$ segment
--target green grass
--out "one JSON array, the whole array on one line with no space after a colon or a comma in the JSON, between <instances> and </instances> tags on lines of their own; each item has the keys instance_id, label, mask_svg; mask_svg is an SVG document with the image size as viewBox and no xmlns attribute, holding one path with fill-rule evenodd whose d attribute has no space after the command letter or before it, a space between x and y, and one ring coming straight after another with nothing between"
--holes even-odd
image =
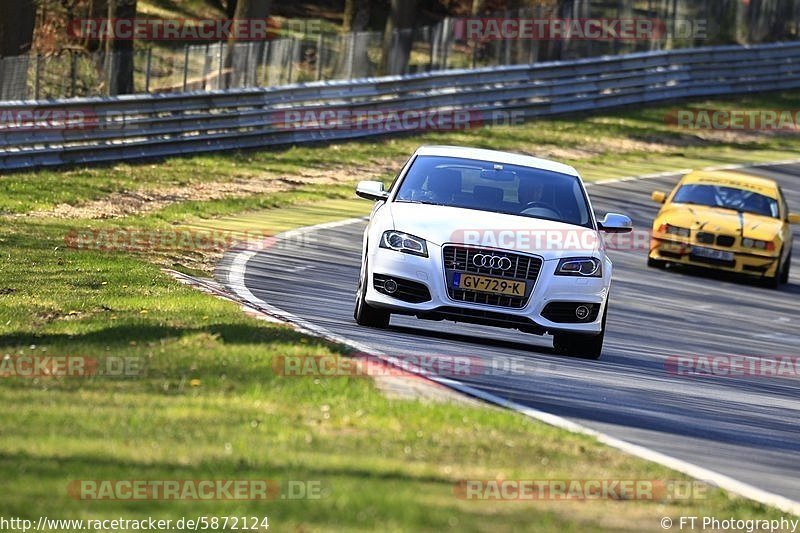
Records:
<instances>
[{"instance_id":1,"label":"green grass","mask_svg":"<svg viewBox=\"0 0 800 533\"><path fill-rule=\"evenodd\" d=\"M0 475L5 487L0 516L82 518L266 515L275 530L416 530L659 531L661 516L780 517L775 511L712 489L706 498L685 501L513 502L471 501L454 497L454 484L463 479L687 479L672 471L616 452L587 437L570 434L506 411L486 407L388 399L369 380L356 378L284 378L271 369L275 356L345 354L347 350L247 316L235 305L178 284L160 269L162 265L193 272L210 272L209 259L193 249L132 253L72 249L64 240L71 230L133 228L163 231L179 228L277 232L299 226L365 214L371 204L352 199L352 180L372 177L387 179L413 148L422 143L461 143L535 153L555 147L576 152L571 162L591 178L688 166L794 157L799 149L793 137L769 136L684 146L685 138L658 123L665 107L574 120L558 119L521 126L239 154L219 154L147 164L13 174L0 178L0 210L5 212L0 230L0 344L3 356L44 355L132 358L144 367L143 374L125 378L0 378ZM323 499L262 502L236 501L81 501L68 497L68 483L80 479L234 479L319 480L325 489ZM74 219L27 215L65 202L77 204L125 190L156 190L199 183L284 178L288 190L212 200L181 201L141 215L115 219ZM748 100L748 105L797 107L795 94ZM625 140L658 144L660 153L618 148Z\"/></svg>"},{"instance_id":2,"label":"green grass","mask_svg":"<svg viewBox=\"0 0 800 533\"><path fill-rule=\"evenodd\" d=\"M88 518L157 516L266 514L277 528L427 530L455 527L471 530L522 529L535 522L542 531L631 530L656 529L656 515L722 513L748 517L777 515L757 505L713 491L707 500L680 502L478 502L455 498L452 487L461 479L685 479L678 474L608 449L585 437L572 435L504 411L457 405L388 400L364 378L319 379L279 377L270 366L275 355L340 354L344 349L244 316L236 306L175 283L154 265L128 254L72 250L57 244L68 224L62 221L30 223L14 221L3 227L4 250L11 250L0 267L4 295L0 297L0 341L4 355L72 355L137 359L145 368L144 376L133 378L4 378L0 387L0 427L15 429L0 435L0 470L7 493L1 506L3 516ZM81 479L237 479L320 480L327 494L322 500L259 502L85 502L67 497L68 482ZM288 219L300 213L294 224L324 220L329 215L313 207L274 208L260 221L288 227ZM350 215L360 212L354 205L333 201Z\"/></svg>"}]
</instances>

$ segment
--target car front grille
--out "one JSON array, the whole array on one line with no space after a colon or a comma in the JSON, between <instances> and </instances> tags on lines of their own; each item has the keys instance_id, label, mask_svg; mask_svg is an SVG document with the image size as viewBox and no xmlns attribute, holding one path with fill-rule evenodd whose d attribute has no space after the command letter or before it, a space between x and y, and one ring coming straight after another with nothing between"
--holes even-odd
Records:
<instances>
[{"instance_id":1,"label":"car front grille","mask_svg":"<svg viewBox=\"0 0 800 533\"><path fill-rule=\"evenodd\" d=\"M542 263L541 258L508 252L503 252L485 249L455 246L445 246L443 252L445 269L495 277L532 281L537 279ZM482 254L510 258L512 267L504 271L497 268L480 267L475 265L472 260L477 254Z\"/></svg>"},{"instance_id":2,"label":"car front grille","mask_svg":"<svg viewBox=\"0 0 800 533\"><path fill-rule=\"evenodd\" d=\"M517 253L469 247L448 245L443 248L443 257L448 293L451 299L458 301L510 308L523 308L527 302L542 266L542 259ZM516 296L497 294L453 287L452 281L454 272L474 274L507 279L526 281L526 293L522 296ZM474 259L477 254L499 258L507 258L510 265L505 269L480 266L475 264Z\"/></svg>"},{"instance_id":3,"label":"car front grille","mask_svg":"<svg viewBox=\"0 0 800 533\"><path fill-rule=\"evenodd\" d=\"M735 237L727 235L715 235L714 233L704 232L698 232L696 236L697 242L703 244L715 244L724 247L730 247L734 245L735 241Z\"/></svg>"},{"instance_id":4,"label":"car front grille","mask_svg":"<svg viewBox=\"0 0 800 533\"><path fill-rule=\"evenodd\" d=\"M720 246L729 247L733 246L735 241L735 237L726 235L719 235L716 240L716 244Z\"/></svg>"}]
</instances>

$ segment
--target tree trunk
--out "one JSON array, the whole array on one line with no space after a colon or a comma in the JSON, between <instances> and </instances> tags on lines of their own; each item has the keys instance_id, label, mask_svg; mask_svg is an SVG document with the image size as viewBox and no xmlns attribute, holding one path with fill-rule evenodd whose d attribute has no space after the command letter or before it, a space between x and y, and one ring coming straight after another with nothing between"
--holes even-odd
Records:
<instances>
[{"instance_id":1,"label":"tree trunk","mask_svg":"<svg viewBox=\"0 0 800 533\"><path fill-rule=\"evenodd\" d=\"M108 77L108 95L130 94L134 92L134 65L133 61L134 43L133 39L109 39L106 44L106 70ZM137 0L108 0L108 19L132 19L136 17Z\"/></svg>"},{"instance_id":2,"label":"tree trunk","mask_svg":"<svg viewBox=\"0 0 800 533\"><path fill-rule=\"evenodd\" d=\"M88 10L87 10L89 18L94 20L99 19L104 19L108 17L109 11L108 0L89 0ZM95 51L101 48L101 42L94 39L90 39L88 36L83 39L83 46L88 51Z\"/></svg>"},{"instance_id":3,"label":"tree trunk","mask_svg":"<svg viewBox=\"0 0 800 533\"><path fill-rule=\"evenodd\" d=\"M29 59L27 55L31 49L36 18L36 6L34 0L16 0L11 2L6 2L0 20L0 100L24 99L28 97L27 92L27 79L29 63Z\"/></svg>"},{"instance_id":4,"label":"tree trunk","mask_svg":"<svg viewBox=\"0 0 800 533\"><path fill-rule=\"evenodd\" d=\"M209 0L210 3L215 7L226 14L227 18L231 19L234 18L237 6L237 0Z\"/></svg>"},{"instance_id":5,"label":"tree trunk","mask_svg":"<svg viewBox=\"0 0 800 533\"><path fill-rule=\"evenodd\" d=\"M225 11L228 18L234 18L235 16L238 4L237 0L226 0Z\"/></svg>"},{"instance_id":6,"label":"tree trunk","mask_svg":"<svg viewBox=\"0 0 800 533\"><path fill-rule=\"evenodd\" d=\"M345 5L343 21L343 33L354 32L364 31L369 23L370 13L370 0L346 0Z\"/></svg>"},{"instance_id":7,"label":"tree trunk","mask_svg":"<svg viewBox=\"0 0 800 533\"><path fill-rule=\"evenodd\" d=\"M416 0L391 0L391 8L384 33L382 60L382 72L387 75L404 73L407 67L413 41L413 25L416 14Z\"/></svg>"},{"instance_id":8,"label":"tree trunk","mask_svg":"<svg viewBox=\"0 0 800 533\"><path fill-rule=\"evenodd\" d=\"M237 40L233 34L227 43L227 49L225 55L225 67L226 73L223 78L221 87L231 88L237 85L239 77L244 73L244 66L246 62L247 50L237 54L236 46ZM238 20L245 19L266 19L271 11L272 0L238 0L233 18ZM262 48L265 43L260 43L255 57L260 57Z\"/></svg>"},{"instance_id":9,"label":"tree trunk","mask_svg":"<svg viewBox=\"0 0 800 533\"><path fill-rule=\"evenodd\" d=\"M474 16L482 15L486 4L486 0L472 0L471 14ZM508 8L511 9L511 7Z\"/></svg>"},{"instance_id":10,"label":"tree trunk","mask_svg":"<svg viewBox=\"0 0 800 533\"><path fill-rule=\"evenodd\" d=\"M8 2L4 2L2 15L0 15L0 56L4 57L22 55L28 53L31 49L36 18L36 4L34 0L15 0Z\"/></svg>"}]
</instances>

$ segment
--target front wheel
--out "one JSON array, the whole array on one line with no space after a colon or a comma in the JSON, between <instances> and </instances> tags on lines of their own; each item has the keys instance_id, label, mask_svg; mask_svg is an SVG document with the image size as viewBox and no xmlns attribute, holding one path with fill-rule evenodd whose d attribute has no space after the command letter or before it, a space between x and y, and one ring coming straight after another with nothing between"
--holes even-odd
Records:
<instances>
[{"instance_id":1,"label":"front wheel","mask_svg":"<svg viewBox=\"0 0 800 533\"><path fill-rule=\"evenodd\" d=\"M788 272L790 261L790 255L784 263L780 263L773 277L764 278L763 285L772 289L779 289L781 284L788 282Z\"/></svg>"},{"instance_id":2,"label":"front wheel","mask_svg":"<svg viewBox=\"0 0 800 533\"><path fill-rule=\"evenodd\" d=\"M560 354L587 359L597 360L601 357L605 331L608 303L606 301L606 309L603 315L601 333L592 335L569 333L555 333L553 342L555 351Z\"/></svg>"},{"instance_id":3,"label":"front wheel","mask_svg":"<svg viewBox=\"0 0 800 533\"><path fill-rule=\"evenodd\" d=\"M648 257L647 262L647 266L653 268L664 269L666 266L666 262L662 260L659 260Z\"/></svg>"},{"instance_id":4,"label":"front wheel","mask_svg":"<svg viewBox=\"0 0 800 533\"><path fill-rule=\"evenodd\" d=\"M366 280L368 273L367 264L365 260L360 274L356 296L354 314L354 318L357 324L363 326L379 328L384 328L388 327L390 319L390 312L371 306L365 301L367 285Z\"/></svg>"},{"instance_id":5,"label":"front wheel","mask_svg":"<svg viewBox=\"0 0 800 533\"><path fill-rule=\"evenodd\" d=\"M604 332L596 335L570 334L555 334L553 343L555 351L560 354L588 359L598 360L601 357L604 338Z\"/></svg>"}]
</instances>

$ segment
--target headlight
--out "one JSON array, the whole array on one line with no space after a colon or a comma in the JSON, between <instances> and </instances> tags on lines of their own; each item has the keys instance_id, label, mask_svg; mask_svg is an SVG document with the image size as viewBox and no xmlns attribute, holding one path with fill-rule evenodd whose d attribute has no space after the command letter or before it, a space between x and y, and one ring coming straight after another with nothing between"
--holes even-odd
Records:
<instances>
[{"instance_id":1,"label":"headlight","mask_svg":"<svg viewBox=\"0 0 800 533\"><path fill-rule=\"evenodd\" d=\"M567 258L560 260L556 270L556 275L578 276L591 277L602 277L601 260L594 258Z\"/></svg>"},{"instance_id":2,"label":"headlight","mask_svg":"<svg viewBox=\"0 0 800 533\"><path fill-rule=\"evenodd\" d=\"M428 257L426 241L418 237L397 231L390 230L383 233L379 247L424 257Z\"/></svg>"},{"instance_id":3,"label":"headlight","mask_svg":"<svg viewBox=\"0 0 800 533\"><path fill-rule=\"evenodd\" d=\"M745 247L758 249L760 250L773 251L775 250L775 246L774 242L770 241L757 240L748 238L744 238L742 241L742 246Z\"/></svg>"},{"instance_id":4,"label":"headlight","mask_svg":"<svg viewBox=\"0 0 800 533\"><path fill-rule=\"evenodd\" d=\"M664 223L659 228L659 232L664 233L675 235L683 237L690 237L690 232L689 228L685 228L671 225Z\"/></svg>"}]
</instances>

